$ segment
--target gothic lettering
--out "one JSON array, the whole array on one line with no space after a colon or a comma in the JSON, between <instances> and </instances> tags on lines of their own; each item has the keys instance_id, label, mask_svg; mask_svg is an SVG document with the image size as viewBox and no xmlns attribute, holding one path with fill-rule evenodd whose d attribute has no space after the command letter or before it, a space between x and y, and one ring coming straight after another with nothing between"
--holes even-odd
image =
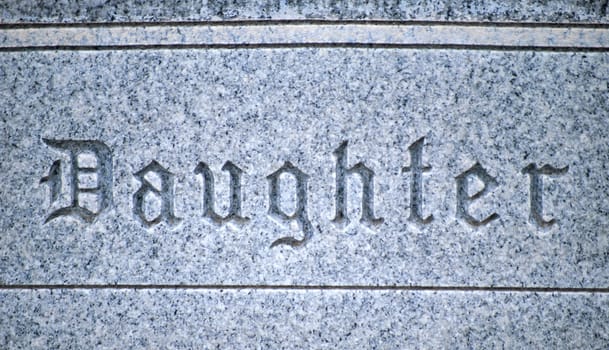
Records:
<instances>
[{"instance_id":1,"label":"gothic lettering","mask_svg":"<svg viewBox=\"0 0 609 350\"><path fill-rule=\"evenodd\" d=\"M275 240L270 246L272 247L283 244L289 245L294 247L302 245L312 237L312 227L307 214L307 184L309 176L293 165L289 162L285 162L283 166L273 173L267 176L269 183L269 215L284 221L290 221L295 220L304 234L303 239L297 239L293 237L285 237ZM283 173L293 176L296 181L296 201L297 203L295 211L291 214L286 213L279 205L279 194L281 190L281 182L280 177Z\"/></svg>"},{"instance_id":2,"label":"gothic lettering","mask_svg":"<svg viewBox=\"0 0 609 350\"><path fill-rule=\"evenodd\" d=\"M423 199L423 189L422 176L424 172L429 172L432 168L429 166L423 166L422 157L424 141L424 136L411 145L409 148L410 158L411 165L403 168L402 172L411 172L410 191L410 211L409 220L417 223L424 224L430 223L433 219L433 215L430 215L424 218L422 213Z\"/></svg>"},{"instance_id":3,"label":"gothic lettering","mask_svg":"<svg viewBox=\"0 0 609 350\"><path fill-rule=\"evenodd\" d=\"M556 168L549 165L545 165L539 168L533 163L531 163L522 170L522 174L528 174L530 181L529 191L530 199L530 213L529 218L531 222L542 227L547 227L552 225L557 221L553 218L547 221L543 217L543 181L541 175L545 175L554 176L564 174L568 171L568 166L561 168Z\"/></svg>"},{"instance_id":4,"label":"gothic lettering","mask_svg":"<svg viewBox=\"0 0 609 350\"><path fill-rule=\"evenodd\" d=\"M157 162L153 160L152 162L141 170L134 174L141 183L141 187L137 190L133 196L133 211L136 217L146 226L150 227L165 221L171 225L177 225L181 220L181 218L176 217L174 213L174 175L163 167ZM155 217L149 220L146 216L144 208L145 202L145 197L148 193L155 196L161 201L160 213ZM149 173L154 173L158 178L160 183L155 185L146 178Z\"/></svg>"},{"instance_id":5,"label":"gothic lettering","mask_svg":"<svg viewBox=\"0 0 609 350\"><path fill-rule=\"evenodd\" d=\"M471 202L486 194L497 186L497 181L482 167L480 163L476 162L472 167L456 177L457 187L457 217L464 219L468 223L473 226L479 226L484 225L498 218L498 214L494 213L483 219L479 220L475 218L470 214L468 209ZM481 190L470 196L468 181L470 177L475 177L483 182L483 187Z\"/></svg>"},{"instance_id":6,"label":"gothic lettering","mask_svg":"<svg viewBox=\"0 0 609 350\"><path fill-rule=\"evenodd\" d=\"M103 210L109 207L112 203L112 155L110 150L103 142L86 140L60 140L42 139L46 144L54 148L67 152L69 159L68 185L69 189L67 196L70 204L54 211L46 218L45 223L62 216L71 216L79 218L88 223L93 222ZM49 185L51 196L51 205L59 199L62 186L62 168L60 160L56 160L51 167L48 175L42 178L41 182ZM92 187L82 185L78 178L83 175L93 175L96 183ZM94 203L89 205L83 203L81 195L90 194L94 199ZM82 157L90 157L93 164L81 164Z\"/></svg>"},{"instance_id":7,"label":"gothic lettering","mask_svg":"<svg viewBox=\"0 0 609 350\"><path fill-rule=\"evenodd\" d=\"M231 162L227 161L222 168L223 171L227 171L230 175L230 204L228 212L225 216L221 216L216 212L214 207L215 193L214 191L215 183L213 174L209 167L206 163L200 162L195 169L195 174L200 174L203 180L204 189L203 196L203 216L209 218L213 222L217 224L233 221L238 223L242 223L250 219L242 216L241 211L242 200L241 195L241 179L243 172L241 169Z\"/></svg>"},{"instance_id":8,"label":"gothic lettering","mask_svg":"<svg viewBox=\"0 0 609 350\"><path fill-rule=\"evenodd\" d=\"M361 215L360 222L365 224L378 225L382 223L384 219L375 217L374 212L374 173L371 169L367 167L361 162L357 163L352 168L347 168L348 157L347 148L348 142L344 141L333 153L336 159L336 175L335 210L335 216L333 222L340 225L345 226L349 224L349 219L346 214L347 198L346 189L347 185L346 180L346 176L352 174L358 174L362 183Z\"/></svg>"}]
</instances>

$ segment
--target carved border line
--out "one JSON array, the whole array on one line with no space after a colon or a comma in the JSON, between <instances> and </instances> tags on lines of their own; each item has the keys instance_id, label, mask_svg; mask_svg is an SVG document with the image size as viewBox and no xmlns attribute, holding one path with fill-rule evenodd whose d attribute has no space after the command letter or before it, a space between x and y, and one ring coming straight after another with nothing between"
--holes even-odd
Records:
<instances>
[{"instance_id":1,"label":"carved border line","mask_svg":"<svg viewBox=\"0 0 609 350\"><path fill-rule=\"evenodd\" d=\"M129 23L86 23L68 24L48 23L0 24L0 52L73 50L91 50L223 49L280 48L377 48L416 49L449 49L511 51L600 52L609 52L609 25L601 24L450 22L353 21L268 21ZM473 286L406 286L330 285L218 285L140 284L20 284L14 285L0 285L0 290L49 290L64 289L69 290L116 289L150 290L237 290L246 289L269 290L327 290L477 292L543 293L594 293L609 294L609 288Z\"/></svg>"},{"instance_id":2,"label":"carved border line","mask_svg":"<svg viewBox=\"0 0 609 350\"><path fill-rule=\"evenodd\" d=\"M248 284L240 285L196 284L192 285L178 284L64 284L25 284L23 285L0 285L0 290L56 290L60 289L67 290L189 290L241 290L245 289L258 290L316 290L321 291L325 290L340 291L418 291L441 292L495 292L518 293L584 293L609 294L609 288L598 288L550 287L527 287L491 286L437 286L415 285L381 285L377 286L363 285L264 285Z\"/></svg>"},{"instance_id":3,"label":"carved border line","mask_svg":"<svg viewBox=\"0 0 609 350\"><path fill-rule=\"evenodd\" d=\"M171 26L243 26L266 25L343 25L354 24L377 25L423 25L454 26L507 27L552 28L602 28L609 29L609 23L577 22L528 22L494 21L456 21L434 20L391 20L375 19L365 20L355 19L351 20L315 19L247 19L245 20L220 20L198 21L159 21L105 22L20 22L0 23L0 29L53 28L75 27L79 28L96 27L148 27Z\"/></svg>"},{"instance_id":4,"label":"carved border line","mask_svg":"<svg viewBox=\"0 0 609 350\"><path fill-rule=\"evenodd\" d=\"M0 51L98 50L217 49L293 48L319 47L340 48L454 49L516 51L609 52L609 26L601 24L560 24L455 22L451 23L433 22L357 22L349 21L337 22L315 21L244 21L242 22L156 23L104 24L98 23L84 24L10 24L0 25Z\"/></svg>"}]
</instances>

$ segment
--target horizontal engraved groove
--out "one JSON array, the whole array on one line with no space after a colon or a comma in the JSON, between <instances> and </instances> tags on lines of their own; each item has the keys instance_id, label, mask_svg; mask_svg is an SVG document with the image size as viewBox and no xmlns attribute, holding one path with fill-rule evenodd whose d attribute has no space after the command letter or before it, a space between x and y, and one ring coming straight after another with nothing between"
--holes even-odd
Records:
<instances>
[{"instance_id":1,"label":"horizontal engraved groove","mask_svg":"<svg viewBox=\"0 0 609 350\"><path fill-rule=\"evenodd\" d=\"M184 284L64 284L22 284L20 285L0 285L0 290L36 290L40 289L55 290L93 290L97 289L112 290L122 290L126 289L141 290L236 290L244 289L261 290L325 290L348 291L358 290L367 291L419 291L442 292L498 292L521 293L596 293L609 294L609 288L594 288L554 287L521 287L499 286L436 286L414 285L388 285L384 286L364 285L246 285L233 284L229 285L203 284L194 284L190 285Z\"/></svg>"},{"instance_id":2,"label":"horizontal engraved groove","mask_svg":"<svg viewBox=\"0 0 609 350\"><path fill-rule=\"evenodd\" d=\"M548 25L544 26L513 23L509 24L457 23L452 24L429 22L360 23L352 22L337 23L315 22L295 23L289 22L246 22L223 25L204 23L193 25L182 24L150 25L127 24L122 26L108 25L30 26L0 25L0 51L56 50L161 49L252 48L331 47L462 49L505 50L580 51L606 51L609 47L609 27L589 25Z\"/></svg>"},{"instance_id":3,"label":"horizontal engraved groove","mask_svg":"<svg viewBox=\"0 0 609 350\"><path fill-rule=\"evenodd\" d=\"M609 28L609 23L577 22L526 22L504 21L452 21L430 20L384 20L380 19L370 20L342 20L320 19L262 19L260 20L221 20L199 21L160 21L150 22L142 21L120 22L77 22L73 23L67 22L62 23L52 22L32 22L10 23L0 23L0 30L7 29L52 28L89 28L112 27L156 27L179 26L183 27L192 26L233 26L280 25L349 25L354 24L377 25L401 25L442 26L515 27L546 28Z\"/></svg>"}]
</instances>

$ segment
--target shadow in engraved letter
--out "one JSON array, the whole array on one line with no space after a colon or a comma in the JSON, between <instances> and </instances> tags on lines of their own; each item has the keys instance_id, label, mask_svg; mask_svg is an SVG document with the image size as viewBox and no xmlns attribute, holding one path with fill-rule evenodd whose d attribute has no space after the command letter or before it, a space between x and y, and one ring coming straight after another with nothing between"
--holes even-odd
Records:
<instances>
[{"instance_id":1,"label":"shadow in engraved letter","mask_svg":"<svg viewBox=\"0 0 609 350\"><path fill-rule=\"evenodd\" d=\"M269 215L284 221L288 221L295 220L299 225L305 236L300 240L293 237L283 237L276 240L271 244L271 248L278 245L285 244L295 247L300 246L307 242L312 236L312 227L306 213L307 203L307 184L309 176L293 165L289 162L285 162L283 166L273 173L267 176L269 183ZM280 178L283 173L292 175L297 181L296 189L297 201L297 206L295 211L290 215L281 209L279 204Z\"/></svg>"},{"instance_id":2,"label":"shadow in engraved letter","mask_svg":"<svg viewBox=\"0 0 609 350\"><path fill-rule=\"evenodd\" d=\"M204 190L203 195L203 216L210 219L215 224L221 225L227 222L243 223L248 221L249 218L242 216L241 209L242 202L241 187L241 178L244 172L232 162L227 161L222 168L223 171L227 171L230 175L230 204L228 214L222 216L216 212L214 203L215 197L215 181L212 171L206 163L200 162L195 169L194 173L200 175L203 181Z\"/></svg>"},{"instance_id":3,"label":"shadow in engraved letter","mask_svg":"<svg viewBox=\"0 0 609 350\"><path fill-rule=\"evenodd\" d=\"M431 214L424 218L422 213L423 201L423 182L422 184L423 173L431 171L431 166L424 166L422 159L423 149L425 138L421 137L409 147L410 159L411 165L402 168L402 172L411 172L410 195L410 213L408 220L421 224L428 224L433 220L433 216Z\"/></svg>"},{"instance_id":4,"label":"shadow in engraved letter","mask_svg":"<svg viewBox=\"0 0 609 350\"><path fill-rule=\"evenodd\" d=\"M133 196L134 203L133 210L134 215L147 227L151 227L163 221L167 222L172 226L178 224L182 219L175 216L174 211L174 175L154 160L145 167L134 174L137 179L141 184L141 187L137 190ZM160 199L161 203L160 213L154 218L150 220L147 219L144 210L145 197L149 194L156 196ZM149 173L153 173L157 175L160 181L158 188L146 178Z\"/></svg>"},{"instance_id":5,"label":"shadow in engraved letter","mask_svg":"<svg viewBox=\"0 0 609 350\"><path fill-rule=\"evenodd\" d=\"M497 180L489 174L478 161L472 167L456 177L457 189L457 217L464 219L469 224L473 226L482 226L500 217L498 214L494 213L483 219L479 220L473 217L469 212L469 204L473 201L488 193L497 186ZM468 178L478 178L483 184L483 188L471 196L467 193L469 192Z\"/></svg>"},{"instance_id":6,"label":"shadow in engraved letter","mask_svg":"<svg viewBox=\"0 0 609 350\"><path fill-rule=\"evenodd\" d=\"M546 221L543 217L543 181L541 175L555 176L567 173L569 167L557 168L549 165L545 165L539 168L533 162L521 170L523 174L528 174L530 181L530 210L529 221L532 223L542 227L549 227L556 223L556 219L552 218Z\"/></svg>"},{"instance_id":7,"label":"shadow in engraved letter","mask_svg":"<svg viewBox=\"0 0 609 350\"><path fill-rule=\"evenodd\" d=\"M69 191L67 195L71 204L54 211L46 218L45 223L61 216L74 216L88 223L93 222L103 210L112 205L112 155L110 150L103 142L91 140L58 140L42 139L45 143L51 147L64 151L69 154ZM47 176L41 178L41 183L47 183L50 189L51 205L60 198L62 187L62 172L61 161L55 160L52 165ZM98 210L94 211L81 204L80 194L91 194L95 196ZM87 174L95 175L97 184L92 187L81 187L78 176ZM94 158L94 164L80 164L79 156L88 156Z\"/></svg>"},{"instance_id":8,"label":"shadow in engraved letter","mask_svg":"<svg viewBox=\"0 0 609 350\"><path fill-rule=\"evenodd\" d=\"M361 212L360 223L373 226L377 226L383 223L384 219L374 215L374 171L360 162L349 168L347 167L348 161L348 141L343 141L339 147L333 152L336 162L335 170L336 174L335 211L335 216L331 221L340 226L347 226L350 221L346 213L347 209L346 176L354 174L359 175L362 183L362 191Z\"/></svg>"}]
</instances>

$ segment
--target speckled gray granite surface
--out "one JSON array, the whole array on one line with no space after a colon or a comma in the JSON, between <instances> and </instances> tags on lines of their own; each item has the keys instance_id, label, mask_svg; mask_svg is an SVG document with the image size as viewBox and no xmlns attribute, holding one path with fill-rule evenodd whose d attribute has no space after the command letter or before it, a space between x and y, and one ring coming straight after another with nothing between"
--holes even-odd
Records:
<instances>
[{"instance_id":1,"label":"speckled gray granite surface","mask_svg":"<svg viewBox=\"0 0 609 350\"><path fill-rule=\"evenodd\" d=\"M238 291L70 291L6 292L2 297L11 302L0 302L2 340L7 348L40 349L123 349L127 348L220 349L232 348L287 349L313 348L318 349L443 349L447 348L480 349L604 349L609 341L608 335L609 301L607 295L478 293L405 292L333 291L258 291L245 289Z\"/></svg>"},{"instance_id":2,"label":"speckled gray granite surface","mask_svg":"<svg viewBox=\"0 0 609 350\"><path fill-rule=\"evenodd\" d=\"M4 53L0 56L2 71L2 175L2 267L0 278L5 283L236 283L486 285L512 286L605 287L609 281L607 228L609 224L606 164L609 158L607 109L609 65L606 53L564 53L361 49L190 50ZM77 187L102 187L110 194L92 193L77 205L99 214L62 213L60 209L73 207L72 176L87 180L85 171L77 171L71 163L69 140L100 142L108 152L82 150L97 156L97 168L107 161L112 169ZM220 220L205 212L209 202L219 217L229 214L229 172L221 169L228 160L240 169L241 216L250 220ZM560 174L538 176L543 184L534 192L525 169L531 165L569 168ZM369 197L362 211L362 176L347 171L360 162L373 172ZM419 165L432 167L420 173L419 189L412 185L411 151L421 138ZM280 170L279 209L271 213L272 175ZM205 182L200 162L206 165L215 183L212 201L204 200ZM467 197L487 187L479 199L459 198L459 178L469 171ZM540 192L544 222L531 219L531 195ZM61 180L54 202L52 181L43 182L59 159ZM303 246L271 245L283 237L306 238ZM419 192L419 222L411 207L411 194ZM337 186L339 153L343 159L343 185ZM288 162L305 175L299 179L285 168ZM499 217L485 224L469 221L482 221L493 213ZM147 170L158 178L141 181ZM336 220L339 205L344 207L342 220ZM291 221L281 215L297 214ZM421 221L433 214L431 223ZM158 179L166 171L169 179Z\"/></svg>"},{"instance_id":3,"label":"speckled gray granite surface","mask_svg":"<svg viewBox=\"0 0 609 350\"><path fill-rule=\"evenodd\" d=\"M609 284L608 268L607 113L609 64L606 53L568 53L361 49L220 49L80 52L17 52L1 54L2 99L1 190L0 278L5 285L38 284L336 285L603 288ZM313 346L358 344L370 347L456 345L460 346L607 345L607 294L452 291L431 292L334 290L123 290L38 290L2 291L2 341L11 348L83 347L98 344L115 347L107 337L114 335L134 347L161 345L189 348L188 344L268 344L287 348L308 342ZM241 169L241 220L222 221L204 212L204 162L215 178L215 210L221 217L230 211L227 160ZM337 165L341 156L349 169L360 161L374 172L370 218L360 207L362 193L360 176L345 171L345 212L350 224L337 222ZM78 213L52 216L58 209L72 206L73 158L81 168L95 167L97 180L80 173L78 187L110 187L92 194L98 201L81 200L78 206L92 205L93 219ZM524 169L531 164L569 169L562 173L542 176L543 220L557 219L545 226L531 217L531 179ZM279 212L300 214L298 182L306 184L306 213L290 221L269 213L272 177L280 168ZM422 171L419 222L411 211L413 163L432 168ZM301 246L275 245L281 237L307 238ZM476 221L497 213L498 219L475 225L459 214L464 209ZM465 172L469 187L460 205L458 179ZM159 192L164 187L174 190L137 197L146 183ZM53 163L59 159L61 185L53 185ZM478 199L464 200L481 189L483 178L489 189ZM410 156L418 144L422 151L420 162ZM67 140L97 141L71 146ZM143 171L156 169L156 176L144 177ZM159 213L161 222L147 224ZM296 167L307 176L294 177Z\"/></svg>"},{"instance_id":4,"label":"speckled gray granite surface","mask_svg":"<svg viewBox=\"0 0 609 350\"><path fill-rule=\"evenodd\" d=\"M609 344L609 195L609 65L608 42L599 42L596 50L503 50L427 48L282 47L266 48L171 48L6 50L0 54L0 349L189 348L607 348ZM29 20L114 20L68 12L65 18L41 8ZM556 18L540 5L545 20L604 20L599 12ZM7 3L3 17L6 23L22 18L15 4Z\"/></svg>"},{"instance_id":5,"label":"speckled gray granite surface","mask_svg":"<svg viewBox=\"0 0 609 350\"><path fill-rule=\"evenodd\" d=\"M609 22L607 0L521 0L470 0L466 1L444 0L440 1L426 0L411 0L407 1L393 0L380 1L370 0L324 0L320 1L302 0L215 0L199 1L195 0L177 1L170 4L161 0L112 1L90 0L83 1L69 0L54 1L40 0L9 0L0 2L0 15L3 22L13 23L26 22L58 22L71 23L76 22L175 21L285 19L410 20L471 21L589 22Z\"/></svg>"}]
</instances>

